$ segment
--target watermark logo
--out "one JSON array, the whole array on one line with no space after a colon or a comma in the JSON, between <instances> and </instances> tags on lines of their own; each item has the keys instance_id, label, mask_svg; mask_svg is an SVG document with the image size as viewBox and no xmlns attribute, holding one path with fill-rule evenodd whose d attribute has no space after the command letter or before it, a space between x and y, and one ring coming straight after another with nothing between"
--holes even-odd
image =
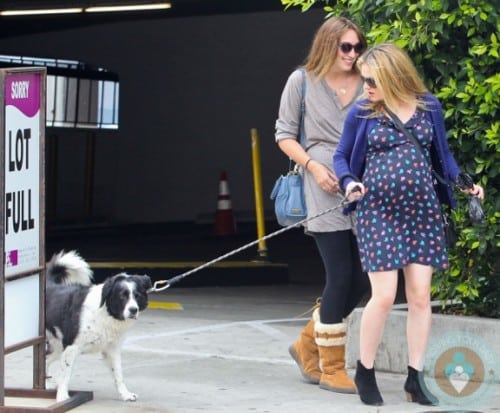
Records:
<instances>
[{"instance_id":1,"label":"watermark logo","mask_svg":"<svg viewBox=\"0 0 500 413\"><path fill-rule=\"evenodd\" d=\"M465 332L449 332L432 340L429 345L424 368L425 383L429 392L438 398L440 406L466 406L470 407L482 405L491 397L491 393L494 389L494 383L500 381L500 362L495 352L488 343L476 336Z\"/></svg>"}]
</instances>

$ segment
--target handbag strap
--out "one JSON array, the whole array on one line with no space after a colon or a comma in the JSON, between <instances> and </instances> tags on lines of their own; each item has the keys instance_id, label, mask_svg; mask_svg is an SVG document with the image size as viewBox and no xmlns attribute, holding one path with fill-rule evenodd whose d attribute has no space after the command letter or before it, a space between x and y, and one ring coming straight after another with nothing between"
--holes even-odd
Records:
<instances>
[{"instance_id":1,"label":"handbag strap","mask_svg":"<svg viewBox=\"0 0 500 413\"><path fill-rule=\"evenodd\" d=\"M302 67L298 70L300 70L302 74L301 91L300 115L299 126L299 141L302 147L305 147L305 128L304 124L305 112L305 104L306 82L306 70ZM289 172L293 170L297 172L298 168L298 164L295 165L295 167L292 167L293 160L290 157L289 162Z\"/></svg>"},{"instance_id":2,"label":"handbag strap","mask_svg":"<svg viewBox=\"0 0 500 413\"><path fill-rule=\"evenodd\" d=\"M305 116L305 104L306 82L306 72L304 68L301 68L302 76L301 96L300 113L300 130L299 134L300 138L300 143L304 148L305 144L305 125L304 127L305 120L304 122Z\"/></svg>"},{"instance_id":3,"label":"handbag strap","mask_svg":"<svg viewBox=\"0 0 500 413\"><path fill-rule=\"evenodd\" d=\"M431 164L431 171L435 178L442 184L460 189L470 188L473 186L473 182L469 175L465 174L460 174L458 178L462 184L454 183L449 183L439 174L433 169ZM392 119L397 129L404 133L407 138L411 140L414 144L421 152L424 157L427 161L423 148L419 141L405 128L400 119L391 111L385 106L386 111ZM471 216L471 205L469 200L469 214L473 222L480 223L484 221L484 213L479 202L478 207L478 216ZM453 224L452 220L449 217L445 211L442 214L446 228ZM475 199L474 203L478 202L476 195L469 195L471 201ZM467 183L463 182L467 179Z\"/></svg>"},{"instance_id":4,"label":"handbag strap","mask_svg":"<svg viewBox=\"0 0 500 413\"><path fill-rule=\"evenodd\" d=\"M387 113L392 119L396 128L402 132L414 145L422 154L425 160L429 163L428 159L420 142L415 138L413 134L409 132L397 115L391 111L388 107L384 105L384 108ZM431 171L434 176L440 183L448 186L449 184L444 177L443 177L437 172L435 170L431 164Z\"/></svg>"}]
</instances>

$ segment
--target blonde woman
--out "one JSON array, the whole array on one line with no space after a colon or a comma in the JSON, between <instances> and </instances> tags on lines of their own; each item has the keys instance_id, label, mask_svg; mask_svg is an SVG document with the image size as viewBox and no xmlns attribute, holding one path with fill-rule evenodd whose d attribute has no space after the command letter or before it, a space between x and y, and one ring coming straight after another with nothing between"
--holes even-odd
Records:
<instances>
[{"instance_id":1,"label":"blonde woman","mask_svg":"<svg viewBox=\"0 0 500 413\"><path fill-rule=\"evenodd\" d=\"M352 192L349 199L356 200L358 242L363 270L368 272L372 290L372 295L363 312L360 335L360 359L357 365L355 380L361 400L368 405L382 405L383 401L375 380L374 365L376 353L382 338L385 322L396 296L398 268L404 271L406 296L408 303L407 335L408 349L408 377L403 387L409 400L425 405L437 404L436 398L428 392L422 379L423 358L429 338L431 323L430 289L433 270L448 267L447 252L441 214L440 201L454 208L456 203L449 185L434 188L431 167L449 182L455 182L461 173L447 145L442 109L439 102L426 88L410 58L403 50L394 44L384 43L370 49L357 61L367 98L354 106L348 114L340 142L334 157L334 167L342 187L349 193L356 187L360 190ZM406 129L417 139L425 154L395 126L394 117L398 117ZM466 191L475 194L482 200L484 196L483 187L475 185Z\"/></svg>"},{"instance_id":2,"label":"blonde woman","mask_svg":"<svg viewBox=\"0 0 500 413\"><path fill-rule=\"evenodd\" d=\"M356 61L365 48L366 42L361 30L351 21L345 18L332 17L324 22L316 33L304 65L291 73L282 93L275 136L281 151L303 167L306 203L309 217L339 204L343 198L339 193L338 181L332 169L332 156L339 141L346 113L363 92L361 77L355 66ZM307 223L306 232L313 236L325 269L326 281L321 300L321 304L289 350L306 381L317 384L324 389L336 392L355 393L356 388L345 367L346 324L344 320L369 290L368 276L362 273L351 216L345 216L339 211L324 215ZM297 141L301 123L302 82L305 82L305 115L303 122L305 133L304 147Z\"/></svg>"}]
</instances>

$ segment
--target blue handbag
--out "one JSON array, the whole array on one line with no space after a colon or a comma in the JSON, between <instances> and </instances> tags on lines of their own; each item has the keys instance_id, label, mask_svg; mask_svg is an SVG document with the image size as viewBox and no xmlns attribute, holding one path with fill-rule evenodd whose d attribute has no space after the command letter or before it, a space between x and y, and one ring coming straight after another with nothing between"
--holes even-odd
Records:
<instances>
[{"instance_id":1,"label":"blue handbag","mask_svg":"<svg viewBox=\"0 0 500 413\"><path fill-rule=\"evenodd\" d=\"M298 164L296 167L285 175L281 175L276 181L270 196L275 202L275 213L278 223L282 226L287 226L295 224L307 217L307 212L304 198L303 185L303 180L302 176L298 170Z\"/></svg>"},{"instance_id":2,"label":"blue handbag","mask_svg":"<svg viewBox=\"0 0 500 413\"><path fill-rule=\"evenodd\" d=\"M270 197L275 202L275 213L278 223L282 226L288 226L293 225L306 218L307 214L303 186L303 177L300 170L300 167L297 163L292 169L292 160L290 160L288 173L279 177L276 181ZM300 130L300 142L303 147L305 138L304 127L305 101L305 91L306 87L305 74L305 70L302 68L302 90L301 107Z\"/></svg>"}]
</instances>

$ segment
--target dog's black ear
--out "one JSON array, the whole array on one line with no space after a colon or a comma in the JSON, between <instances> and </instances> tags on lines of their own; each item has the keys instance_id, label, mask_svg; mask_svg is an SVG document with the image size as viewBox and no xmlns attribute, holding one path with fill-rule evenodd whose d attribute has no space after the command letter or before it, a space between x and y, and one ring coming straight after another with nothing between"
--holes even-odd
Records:
<instances>
[{"instance_id":1,"label":"dog's black ear","mask_svg":"<svg viewBox=\"0 0 500 413\"><path fill-rule=\"evenodd\" d=\"M111 293L113 286L114 282L113 279L117 276L114 276L109 278L104 282L102 290L101 297L100 307L102 307Z\"/></svg>"},{"instance_id":2,"label":"dog's black ear","mask_svg":"<svg viewBox=\"0 0 500 413\"><path fill-rule=\"evenodd\" d=\"M104 282L101 295L101 300L100 307L102 307L106 302L106 301L111 294L115 283L122 279L126 277L121 273L110 277Z\"/></svg>"}]
</instances>

